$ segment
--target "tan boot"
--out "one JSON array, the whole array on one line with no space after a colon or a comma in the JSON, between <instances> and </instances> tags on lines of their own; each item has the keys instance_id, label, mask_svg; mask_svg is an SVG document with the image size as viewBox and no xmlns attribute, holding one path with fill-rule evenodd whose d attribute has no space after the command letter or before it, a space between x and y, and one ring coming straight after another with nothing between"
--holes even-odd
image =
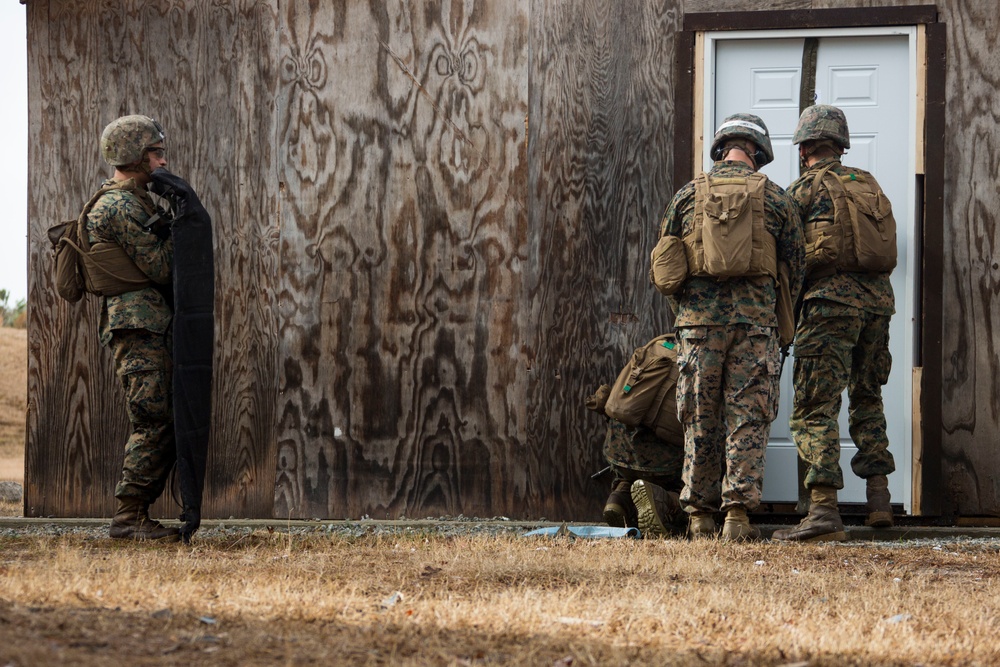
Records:
<instances>
[{"instance_id":1,"label":"tan boot","mask_svg":"<svg viewBox=\"0 0 1000 667\"><path fill-rule=\"evenodd\" d=\"M620 479L616 481L603 509L603 518L609 526L624 528L629 527L637 527L637 512L630 491L632 485L630 481Z\"/></svg>"},{"instance_id":2,"label":"tan boot","mask_svg":"<svg viewBox=\"0 0 1000 667\"><path fill-rule=\"evenodd\" d=\"M668 537L676 532L673 526L681 511L678 494L668 491L657 485L644 480L638 480L631 485L631 497L637 512L639 530L643 538L664 538Z\"/></svg>"},{"instance_id":3,"label":"tan boot","mask_svg":"<svg viewBox=\"0 0 1000 667\"><path fill-rule=\"evenodd\" d=\"M888 486L887 475L875 475L867 478L866 482L867 502L866 508L869 512L864 525L878 528L893 527L893 517Z\"/></svg>"},{"instance_id":4,"label":"tan boot","mask_svg":"<svg viewBox=\"0 0 1000 667\"><path fill-rule=\"evenodd\" d=\"M176 541L180 539L179 529L175 527L165 527L157 521L151 520L148 516L148 506L140 500L133 498L119 498L118 507L109 528L109 537L117 539L154 540Z\"/></svg>"},{"instance_id":5,"label":"tan boot","mask_svg":"<svg viewBox=\"0 0 1000 667\"><path fill-rule=\"evenodd\" d=\"M695 512L690 514L688 530L690 540L709 539L714 539L716 531L716 524L712 513L706 512Z\"/></svg>"},{"instance_id":6,"label":"tan boot","mask_svg":"<svg viewBox=\"0 0 1000 667\"><path fill-rule=\"evenodd\" d=\"M728 510L721 536L723 540L732 541L738 541L755 540L760 539L760 531L757 527L750 524L745 507L741 506L733 506Z\"/></svg>"},{"instance_id":7,"label":"tan boot","mask_svg":"<svg viewBox=\"0 0 1000 667\"><path fill-rule=\"evenodd\" d=\"M836 488L831 486L814 486L810 488L811 502L808 514L798 525L792 528L778 530L773 533L772 539L782 541L816 542L829 541L842 541L848 539L839 513Z\"/></svg>"}]
</instances>

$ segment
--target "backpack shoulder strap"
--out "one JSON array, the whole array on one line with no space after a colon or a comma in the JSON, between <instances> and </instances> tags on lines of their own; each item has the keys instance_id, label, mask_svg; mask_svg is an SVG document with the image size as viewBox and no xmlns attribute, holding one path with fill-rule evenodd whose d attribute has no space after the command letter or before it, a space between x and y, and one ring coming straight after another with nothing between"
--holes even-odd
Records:
<instances>
[{"instance_id":1,"label":"backpack shoulder strap","mask_svg":"<svg viewBox=\"0 0 1000 667\"><path fill-rule=\"evenodd\" d=\"M122 189L123 184L132 182L130 180L125 182L117 182L107 185L103 185L86 203L77 220L77 233L79 245L77 248L78 252L85 253L90 251L91 246L86 228L87 217L94 206L105 193L115 190Z\"/></svg>"},{"instance_id":2,"label":"backpack shoulder strap","mask_svg":"<svg viewBox=\"0 0 1000 667\"><path fill-rule=\"evenodd\" d=\"M760 190L761 192L766 185L768 178L765 173L755 172L747 177L747 180L750 185L751 192Z\"/></svg>"},{"instance_id":3,"label":"backpack shoulder strap","mask_svg":"<svg viewBox=\"0 0 1000 667\"><path fill-rule=\"evenodd\" d=\"M835 163L831 163L819 171L812 181L809 200L806 209L807 214L811 208L817 194L820 185L824 177L831 169Z\"/></svg>"},{"instance_id":4,"label":"backpack shoulder strap","mask_svg":"<svg viewBox=\"0 0 1000 667\"><path fill-rule=\"evenodd\" d=\"M710 181L707 173L703 172L694 179L695 194L694 207L694 219L693 230L689 236L700 242L702 229L702 220L704 216L704 212L705 202L708 196Z\"/></svg>"}]
</instances>

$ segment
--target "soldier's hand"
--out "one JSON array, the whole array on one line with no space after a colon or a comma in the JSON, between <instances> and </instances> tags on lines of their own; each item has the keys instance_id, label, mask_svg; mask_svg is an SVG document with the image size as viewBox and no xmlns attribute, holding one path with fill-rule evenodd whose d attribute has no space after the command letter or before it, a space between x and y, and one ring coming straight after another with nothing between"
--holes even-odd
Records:
<instances>
[{"instance_id":1,"label":"soldier's hand","mask_svg":"<svg viewBox=\"0 0 1000 667\"><path fill-rule=\"evenodd\" d=\"M163 168L158 168L151 173L150 191L171 201L175 208L174 222L175 224L187 215L206 213L196 193L187 181Z\"/></svg>"}]
</instances>

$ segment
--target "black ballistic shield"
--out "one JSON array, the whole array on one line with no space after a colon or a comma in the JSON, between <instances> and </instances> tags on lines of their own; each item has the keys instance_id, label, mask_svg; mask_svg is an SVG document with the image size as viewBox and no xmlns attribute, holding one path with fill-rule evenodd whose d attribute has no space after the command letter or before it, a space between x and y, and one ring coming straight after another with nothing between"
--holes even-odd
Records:
<instances>
[{"instance_id":1,"label":"black ballistic shield","mask_svg":"<svg viewBox=\"0 0 1000 667\"><path fill-rule=\"evenodd\" d=\"M150 190L170 201L174 209L171 230L174 245L173 268L174 313L173 324L173 397L178 481L182 505L181 522L181 535L186 544L200 525L202 500L211 417L211 394L213 366L214 320L214 281L213 236L210 216L189 184L181 178L161 168L153 172Z\"/></svg>"}]
</instances>

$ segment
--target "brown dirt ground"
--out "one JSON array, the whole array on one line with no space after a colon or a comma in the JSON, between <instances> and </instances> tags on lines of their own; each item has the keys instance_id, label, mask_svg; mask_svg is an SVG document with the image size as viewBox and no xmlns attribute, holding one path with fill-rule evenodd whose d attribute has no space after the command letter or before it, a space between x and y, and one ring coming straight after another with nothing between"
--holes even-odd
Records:
<instances>
[{"instance_id":1,"label":"brown dirt ground","mask_svg":"<svg viewBox=\"0 0 1000 667\"><path fill-rule=\"evenodd\" d=\"M952 543L932 546L727 544L717 542L528 540L518 537L371 536L353 539L316 535L296 536L261 530L250 535L198 538L193 545L132 545L86 536L0 538L0 665L72 664L84 667L113 664L320 665L542 665L556 667L611 665L825 666L830 665L990 665L1000 658L995 642L996 596L1000 572L995 546Z\"/></svg>"},{"instance_id":2,"label":"brown dirt ground","mask_svg":"<svg viewBox=\"0 0 1000 667\"><path fill-rule=\"evenodd\" d=\"M27 330L4 327L0 327L0 480L10 480L19 482L23 480L27 379Z\"/></svg>"}]
</instances>

